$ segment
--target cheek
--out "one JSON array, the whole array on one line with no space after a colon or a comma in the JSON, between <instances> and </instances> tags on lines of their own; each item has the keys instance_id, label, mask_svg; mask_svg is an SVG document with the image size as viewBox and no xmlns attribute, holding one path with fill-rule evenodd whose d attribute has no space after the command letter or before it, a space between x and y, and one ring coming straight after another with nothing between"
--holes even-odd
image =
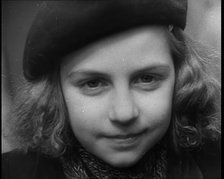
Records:
<instances>
[{"instance_id":1,"label":"cheek","mask_svg":"<svg viewBox=\"0 0 224 179\"><path fill-rule=\"evenodd\" d=\"M139 97L138 103L140 106L141 112L142 114L149 126L161 128L160 127L166 127L169 125L171 117L172 110L173 92L173 88L166 88L153 92L141 97Z\"/></svg>"},{"instance_id":2,"label":"cheek","mask_svg":"<svg viewBox=\"0 0 224 179\"><path fill-rule=\"evenodd\" d=\"M103 99L98 98L98 99L83 96L78 93L71 92L67 91L65 95L65 99L69 114L70 123L71 123L73 129L76 129L80 131L87 130L92 131L96 131L99 123L103 125L102 123L106 117L107 111L106 105L102 105L102 104L106 104L106 99L101 98Z\"/></svg>"}]
</instances>

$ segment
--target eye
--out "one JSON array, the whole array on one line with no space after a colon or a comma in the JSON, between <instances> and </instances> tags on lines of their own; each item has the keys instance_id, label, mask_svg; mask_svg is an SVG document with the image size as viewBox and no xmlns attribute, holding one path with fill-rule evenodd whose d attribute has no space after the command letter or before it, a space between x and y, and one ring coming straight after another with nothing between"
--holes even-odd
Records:
<instances>
[{"instance_id":1,"label":"eye","mask_svg":"<svg viewBox=\"0 0 224 179\"><path fill-rule=\"evenodd\" d=\"M152 74L144 74L137 76L133 82L133 85L138 88L144 90L152 90L156 88L157 88L160 83L161 79L159 76L160 75Z\"/></svg>"},{"instance_id":2,"label":"eye","mask_svg":"<svg viewBox=\"0 0 224 179\"><path fill-rule=\"evenodd\" d=\"M155 75L153 76L154 75L145 74L140 76L135 80L135 83L153 83L156 79Z\"/></svg>"},{"instance_id":3,"label":"eye","mask_svg":"<svg viewBox=\"0 0 224 179\"><path fill-rule=\"evenodd\" d=\"M84 86L85 86L89 88L96 88L101 86L104 84L99 80L91 80L86 82L85 81Z\"/></svg>"},{"instance_id":4,"label":"eye","mask_svg":"<svg viewBox=\"0 0 224 179\"><path fill-rule=\"evenodd\" d=\"M100 94L106 90L108 88L109 84L108 82L102 79L89 79L81 81L78 84L78 86L81 92L86 95L90 95L91 96Z\"/></svg>"},{"instance_id":5,"label":"eye","mask_svg":"<svg viewBox=\"0 0 224 179\"><path fill-rule=\"evenodd\" d=\"M136 81L139 83L150 83L154 81L155 79L155 77L151 75L143 75L139 77Z\"/></svg>"}]
</instances>

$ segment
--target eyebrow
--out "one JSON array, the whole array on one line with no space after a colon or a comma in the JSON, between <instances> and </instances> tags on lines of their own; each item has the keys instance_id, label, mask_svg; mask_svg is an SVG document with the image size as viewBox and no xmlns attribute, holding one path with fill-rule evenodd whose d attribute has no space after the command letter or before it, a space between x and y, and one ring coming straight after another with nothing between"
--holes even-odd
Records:
<instances>
[{"instance_id":1,"label":"eyebrow","mask_svg":"<svg viewBox=\"0 0 224 179\"><path fill-rule=\"evenodd\" d=\"M78 71L74 71L69 74L68 73L68 78L70 78L74 76L82 76L91 77L89 76L94 77L99 77L104 76L106 78L110 78L110 75L106 73L98 71L92 70L80 70Z\"/></svg>"},{"instance_id":2,"label":"eyebrow","mask_svg":"<svg viewBox=\"0 0 224 179\"><path fill-rule=\"evenodd\" d=\"M163 73L167 75L169 74L170 70L171 70L169 65L164 65L158 64L160 65L152 65L144 67L138 70L132 70L135 72L132 72L130 76L135 76L135 75L144 73L149 72L156 72ZM72 71L72 72L68 74L68 78L72 77L73 76L91 76L95 77L100 76L104 76L106 78L110 78L110 75L106 72L98 70L86 69L80 69L82 70Z\"/></svg>"},{"instance_id":3,"label":"eyebrow","mask_svg":"<svg viewBox=\"0 0 224 179\"><path fill-rule=\"evenodd\" d=\"M169 65L157 65L153 66L145 67L144 68L137 70L130 75L132 76L144 73L150 72L157 73L155 72L159 73L162 73L168 75L170 71L171 70Z\"/></svg>"}]
</instances>

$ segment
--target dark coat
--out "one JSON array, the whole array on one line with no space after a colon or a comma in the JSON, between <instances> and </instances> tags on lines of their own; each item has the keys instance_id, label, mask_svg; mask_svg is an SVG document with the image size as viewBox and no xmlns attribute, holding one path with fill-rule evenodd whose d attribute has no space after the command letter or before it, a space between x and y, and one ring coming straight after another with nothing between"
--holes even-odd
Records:
<instances>
[{"instance_id":1,"label":"dark coat","mask_svg":"<svg viewBox=\"0 0 224 179\"><path fill-rule=\"evenodd\" d=\"M38 153L32 152L25 154L21 152L16 151L13 151L2 154L2 178L5 179L65 179L65 178L62 167L60 163L57 159L53 159Z\"/></svg>"},{"instance_id":2,"label":"dark coat","mask_svg":"<svg viewBox=\"0 0 224 179\"><path fill-rule=\"evenodd\" d=\"M187 152L183 154L180 157L176 155L168 155L168 178L171 179L221 179L221 153L220 146L213 143L209 143L204 149L198 152L188 153ZM2 179L65 179L62 166L58 159L53 159L41 154L35 152L31 152L24 154L20 152L13 151L2 154Z\"/></svg>"}]
</instances>

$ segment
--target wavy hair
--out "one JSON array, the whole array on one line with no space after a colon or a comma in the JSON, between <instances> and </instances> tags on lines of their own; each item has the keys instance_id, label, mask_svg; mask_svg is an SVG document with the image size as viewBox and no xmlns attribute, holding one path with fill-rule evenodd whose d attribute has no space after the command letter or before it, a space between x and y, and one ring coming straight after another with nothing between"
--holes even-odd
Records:
<instances>
[{"instance_id":1,"label":"wavy hair","mask_svg":"<svg viewBox=\"0 0 224 179\"><path fill-rule=\"evenodd\" d=\"M55 70L55 71L39 81L34 83L29 83L23 79L17 89L17 94L14 99L15 103L13 105L12 110L8 117L7 126L9 129L6 136L10 142L14 144L15 148L21 149L26 152L29 149L34 149L43 153L53 156L57 157L65 151L66 147L69 143L68 135L69 127L67 119L67 110L61 89L60 82L59 70Z\"/></svg>"},{"instance_id":2,"label":"wavy hair","mask_svg":"<svg viewBox=\"0 0 224 179\"><path fill-rule=\"evenodd\" d=\"M179 28L174 28L172 33L168 33L169 41L174 62L176 77L173 105L173 115L169 131L170 131L172 144L175 148L192 149L202 145L205 139L216 139L221 132L220 127L220 120L219 111L220 105L219 101L220 97L220 84L215 78L212 72L214 68L215 60L219 58L215 54L208 51L200 45L189 39ZM68 114L60 84L59 68L38 82L32 83L25 82L19 89L17 95L14 99L15 103L9 116L8 123L10 131L9 138L17 147L26 151L30 148L32 148L46 154L57 157L63 154L72 142L71 131L68 120Z\"/></svg>"},{"instance_id":3,"label":"wavy hair","mask_svg":"<svg viewBox=\"0 0 224 179\"><path fill-rule=\"evenodd\" d=\"M219 62L219 54L216 52L192 40L180 30L178 28L174 28L173 35L169 36L171 49L174 61L176 79L173 103L173 117L170 128L171 128L172 143L176 149L192 150L200 148L207 140L217 140L220 136L221 130L220 107L221 88L220 83L218 80L220 73Z\"/></svg>"}]
</instances>

